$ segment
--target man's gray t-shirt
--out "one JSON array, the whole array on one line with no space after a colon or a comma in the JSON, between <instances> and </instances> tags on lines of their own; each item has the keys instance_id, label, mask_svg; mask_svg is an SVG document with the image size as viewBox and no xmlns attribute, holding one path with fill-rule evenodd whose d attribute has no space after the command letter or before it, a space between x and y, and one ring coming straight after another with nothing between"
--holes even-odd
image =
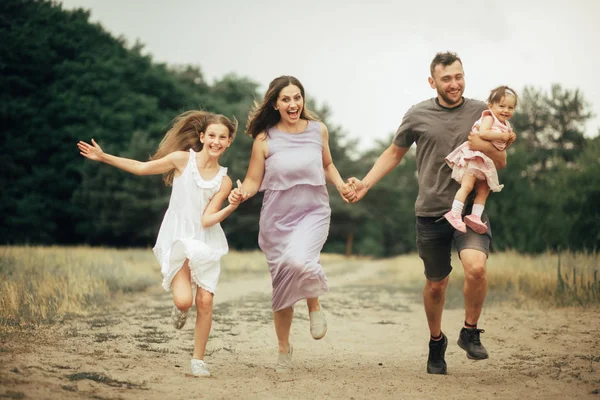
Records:
<instances>
[{"instance_id":1,"label":"man's gray t-shirt","mask_svg":"<svg viewBox=\"0 0 600 400\"><path fill-rule=\"evenodd\" d=\"M445 157L453 150L461 144L466 141L473 125L481 116L483 111L487 109L487 105L481 101L465 98L461 105L451 109L440 106L434 97L415 105L408 110L392 142L398 147L409 147L416 142L416 158L418 177L419 191L415 206L415 215L422 217L436 217L444 215L451 207L454 197L461 185L451 178L452 171L445 161Z\"/></svg>"}]
</instances>

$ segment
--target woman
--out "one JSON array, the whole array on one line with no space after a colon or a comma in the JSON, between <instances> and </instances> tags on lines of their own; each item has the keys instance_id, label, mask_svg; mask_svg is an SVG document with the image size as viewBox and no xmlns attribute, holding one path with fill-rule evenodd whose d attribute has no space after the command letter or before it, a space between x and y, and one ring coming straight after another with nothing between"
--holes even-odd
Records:
<instances>
[{"instance_id":1,"label":"woman","mask_svg":"<svg viewBox=\"0 0 600 400\"><path fill-rule=\"evenodd\" d=\"M279 353L276 371L282 373L291 371L292 345L288 342L293 316L293 306L298 300L306 299L309 312L311 334L316 341L326 335L327 325L318 297L328 291L325 275L319 261L320 253L328 235L331 213L326 181L335 184L342 197L352 191L344 182L333 163L328 143L328 129L305 106L305 93L302 84L293 76L281 76L271 82L262 103L256 106L249 116L246 133L254 138L251 158L246 177L241 187L233 190L230 196L232 202L244 201L253 196L259 191L265 191L260 218L259 245L266 256L272 279L273 292L272 299L274 322L279 344Z\"/></svg>"}]
</instances>

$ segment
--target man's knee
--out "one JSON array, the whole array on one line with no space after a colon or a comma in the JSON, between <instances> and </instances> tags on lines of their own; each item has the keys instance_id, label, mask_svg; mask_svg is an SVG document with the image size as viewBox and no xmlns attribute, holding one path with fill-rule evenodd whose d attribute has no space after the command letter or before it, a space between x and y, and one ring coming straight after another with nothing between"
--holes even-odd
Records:
<instances>
[{"instance_id":1,"label":"man's knee","mask_svg":"<svg viewBox=\"0 0 600 400\"><path fill-rule=\"evenodd\" d=\"M470 251L464 250L461 254L461 258L463 265L465 274L465 278L470 281L478 282L482 281L486 279L486 254L481 252L472 250Z\"/></svg>"},{"instance_id":2,"label":"man's knee","mask_svg":"<svg viewBox=\"0 0 600 400\"><path fill-rule=\"evenodd\" d=\"M448 279L447 277L440 281L426 280L425 290L427 295L431 298L436 299L443 298L448 284Z\"/></svg>"}]
</instances>

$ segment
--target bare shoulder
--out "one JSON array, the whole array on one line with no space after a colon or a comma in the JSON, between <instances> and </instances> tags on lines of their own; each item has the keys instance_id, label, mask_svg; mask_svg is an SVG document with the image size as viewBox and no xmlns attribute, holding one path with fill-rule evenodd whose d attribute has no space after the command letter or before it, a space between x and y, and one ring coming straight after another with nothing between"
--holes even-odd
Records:
<instances>
[{"instance_id":1,"label":"bare shoulder","mask_svg":"<svg viewBox=\"0 0 600 400\"><path fill-rule=\"evenodd\" d=\"M221 191L224 191L229 192L232 188L233 185L232 180L228 175L225 175L222 180L221 187Z\"/></svg>"},{"instance_id":2,"label":"bare shoulder","mask_svg":"<svg viewBox=\"0 0 600 400\"><path fill-rule=\"evenodd\" d=\"M328 129L326 125L321 121L317 121L318 125L319 124L321 132L323 133L327 133L328 131Z\"/></svg>"},{"instance_id":3,"label":"bare shoulder","mask_svg":"<svg viewBox=\"0 0 600 400\"><path fill-rule=\"evenodd\" d=\"M179 169L184 169L185 166L189 160L190 154L188 151L174 151L166 156L166 158L170 158L171 162Z\"/></svg>"},{"instance_id":4,"label":"bare shoulder","mask_svg":"<svg viewBox=\"0 0 600 400\"><path fill-rule=\"evenodd\" d=\"M328 140L328 129L326 125L323 122L319 121L318 122L320 129L321 135L324 141L327 140Z\"/></svg>"},{"instance_id":5,"label":"bare shoulder","mask_svg":"<svg viewBox=\"0 0 600 400\"><path fill-rule=\"evenodd\" d=\"M253 151L259 151L266 159L268 149L267 140L267 134L264 132L259 133L254 140L253 147Z\"/></svg>"}]
</instances>

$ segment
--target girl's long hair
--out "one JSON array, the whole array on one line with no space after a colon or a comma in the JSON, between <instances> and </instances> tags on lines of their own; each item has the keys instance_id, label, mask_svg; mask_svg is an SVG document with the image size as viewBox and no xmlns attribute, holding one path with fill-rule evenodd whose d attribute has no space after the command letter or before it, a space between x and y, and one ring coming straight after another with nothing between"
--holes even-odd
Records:
<instances>
[{"instance_id":1,"label":"girl's long hair","mask_svg":"<svg viewBox=\"0 0 600 400\"><path fill-rule=\"evenodd\" d=\"M251 110L246 126L246 133L254 139L262 132L266 132L268 128L275 126L280 121L280 112L274 109L279 95L282 89L290 85L294 85L299 88L304 102L303 108L300 117L302 119L315 121L320 119L312 111L308 110L306 100L304 88L298 79L292 76L281 76L276 78L270 83L262 103L255 102L253 110Z\"/></svg>"},{"instance_id":2,"label":"girl's long hair","mask_svg":"<svg viewBox=\"0 0 600 400\"><path fill-rule=\"evenodd\" d=\"M203 145L200 139L200 133L205 132L208 126L212 124L221 124L228 128L230 138L234 139L238 124L236 120L232 121L223 115L211 113L206 111L193 110L184 112L172 120L172 126L167 132L161 141L156 152L150 159L155 160L162 158L175 151L188 151L192 149L196 152L201 152ZM175 172L175 168L163 175L163 179L166 185L172 185Z\"/></svg>"}]
</instances>

